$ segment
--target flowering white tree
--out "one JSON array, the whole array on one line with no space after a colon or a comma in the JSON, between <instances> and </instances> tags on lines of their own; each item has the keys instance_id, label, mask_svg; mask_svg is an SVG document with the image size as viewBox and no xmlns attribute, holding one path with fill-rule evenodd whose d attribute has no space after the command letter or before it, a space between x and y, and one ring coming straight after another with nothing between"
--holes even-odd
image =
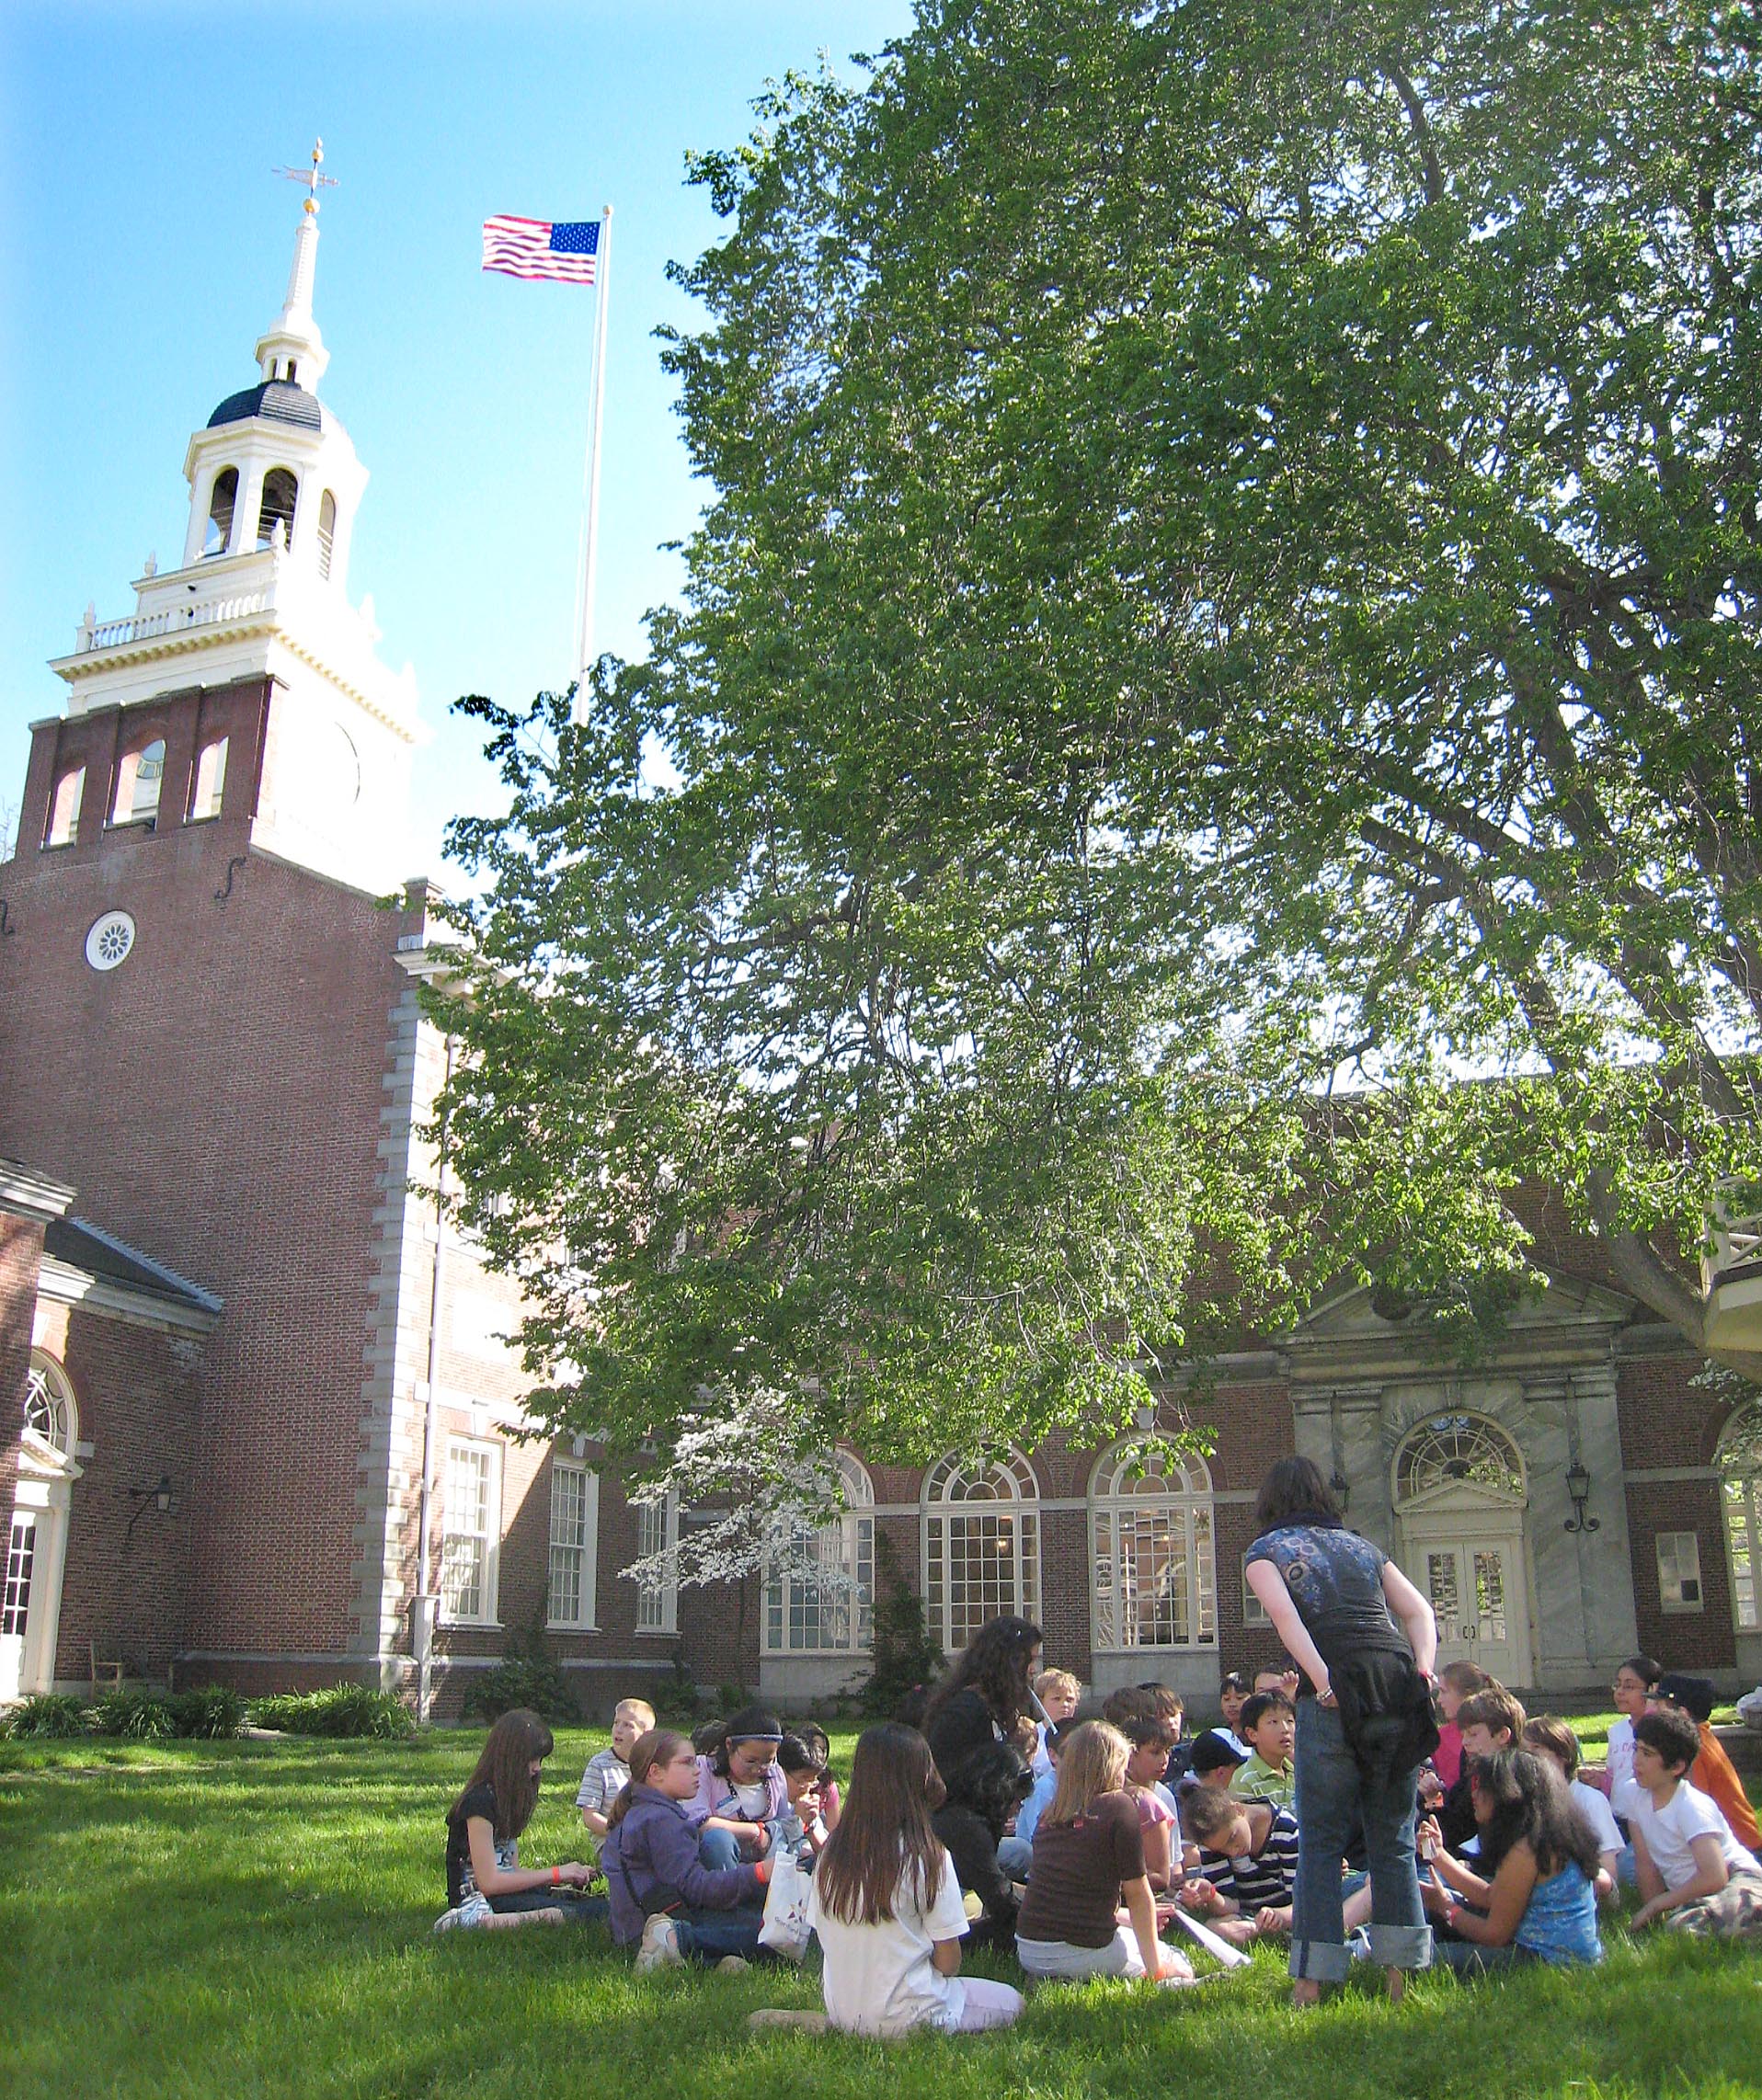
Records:
<instances>
[{"instance_id":1,"label":"flowering white tree","mask_svg":"<svg viewBox=\"0 0 1762 2100\"><path fill-rule=\"evenodd\" d=\"M702 1391L700 1407L681 1421L662 1463L633 1489L631 1499L639 1505L656 1505L672 1495L692 1518L673 1542L638 1558L622 1571L643 1586L690 1586L736 1581L759 1570L828 1595L855 1587L849 1573L813 1557L815 1532L838 1516L844 1503L841 1476L802 1398L778 1387L761 1387L738 1394L726 1387Z\"/></svg>"}]
</instances>

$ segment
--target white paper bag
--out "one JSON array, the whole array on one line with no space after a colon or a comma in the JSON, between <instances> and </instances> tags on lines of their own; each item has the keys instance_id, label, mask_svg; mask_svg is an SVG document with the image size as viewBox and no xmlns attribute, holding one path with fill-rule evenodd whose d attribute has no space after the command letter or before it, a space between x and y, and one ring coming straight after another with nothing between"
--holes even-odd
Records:
<instances>
[{"instance_id":1,"label":"white paper bag","mask_svg":"<svg viewBox=\"0 0 1762 2100\"><path fill-rule=\"evenodd\" d=\"M808 1912L809 1880L792 1853L781 1849L772 1855L771 1878L768 1886L762 1923L759 1935L760 1944L797 1963L803 1960L810 1933Z\"/></svg>"}]
</instances>

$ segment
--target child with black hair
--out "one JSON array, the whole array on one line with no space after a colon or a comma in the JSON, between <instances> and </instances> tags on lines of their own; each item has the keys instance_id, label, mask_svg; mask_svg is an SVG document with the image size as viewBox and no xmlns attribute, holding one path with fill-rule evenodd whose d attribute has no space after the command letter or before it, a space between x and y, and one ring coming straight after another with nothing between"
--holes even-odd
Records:
<instances>
[{"instance_id":1,"label":"child with black hair","mask_svg":"<svg viewBox=\"0 0 1762 2100\"><path fill-rule=\"evenodd\" d=\"M1239 1798L1268 1800L1286 1809L1295 1809L1296 1781L1293 1759L1296 1729L1295 1703L1280 1690L1255 1693L1242 1705L1238 1729L1251 1754L1231 1775L1229 1792Z\"/></svg>"},{"instance_id":2,"label":"child with black hair","mask_svg":"<svg viewBox=\"0 0 1762 2100\"><path fill-rule=\"evenodd\" d=\"M574 1860L545 1869L520 1867L517 1844L536 1807L542 1764L555 1747L552 1730L540 1716L527 1709L515 1709L500 1717L491 1729L472 1775L448 1813L446 1859L448 1908L433 1927L439 1933L457 1927L509 1928L534 1923L559 1923L604 1919L607 1903L582 1894L596 1869Z\"/></svg>"},{"instance_id":3,"label":"child with black hair","mask_svg":"<svg viewBox=\"0 0 1762 2100\"><path fill-rule=\"evenodd\" d=\"M1642 1903L1630 1923L1641 1930L1663 1916L1674 1929L1721 1938L1762 1939L1762 1871L1754 1855L1738 1843L1718 1805L1688 1783L1688 1775L1700 1749L1698 1726L1687 1712L1666 1708L1643 1714L1633 1726L1633 1776L1639 1790L1630 1820Z\"/></svg>"},{"instance_id":4,"label":"child with black hair","mask_svg":"<svg viewBox=\"0 0 1762 2100\"><path fill-rule=\"evenodd\" d=\"M829 1833L822 1811L822 1786L827 1781L824 1751L805 1733L784 1732L775 1760L784 1776L788 1809L776 1826L784 1848L796 1851L805 1864L820 1854Z\"/></svg>"},{"instance_id":5,"label":"child with black hair","mask_svg":"<svg viewBox=\"0 0 1762 2100\"><path fill-rule=\"evenodd\" d=\"M1468 1753L1468 1776L1480 1838L1475 1869L1444 1856L1435 1860L1436 1875L1421 1880L1425 1907L1450 1927L1450 1935L1434 1938L1435 1960L1470 1976L1533 1960L1558 1966L1599 1962L1604 1956L1596 1927L1595 1880L1599 1866L1596 1837L1567 1795L1565 1785L1551 1763L1526 1750L1507 1750L1490 1754Z\"/></svg>"},{"instance_id":6,"label":"child with black hair","mask_svg":"<svg viewBox=\"0 0 1762 2100\"><path fill-rule=\"evenodd\" d=\"M1756 1813L1734 1766L1711 1726L1711 1718L1717 1695L1712 1681L1686 1673L1666 1672L1660 1676L1650 1704L1676 1708L1687 1714L1696 1723L1700 1747L1688 1778L1694 1788L1712 1800L1721 1810L1737 1843L1755 1855L1762 1838Z\"/></svg>"},{"instance_id":7,"label":"child with black hair","mask_svg":"<svg viewBox=\"0 0 1762 2100\"><path fill-rule=\"evenodd\" d=\"M687 1808L688 1818L698 1831L703 1865L714 1871L765 1856L777 1826L788 1812L787 1787L775 1758L784 1732L777 1717L762 1707L749 1705L721 1724L711 1750L698 1753L698 1789Z\"/></svg>"}]
</instances>

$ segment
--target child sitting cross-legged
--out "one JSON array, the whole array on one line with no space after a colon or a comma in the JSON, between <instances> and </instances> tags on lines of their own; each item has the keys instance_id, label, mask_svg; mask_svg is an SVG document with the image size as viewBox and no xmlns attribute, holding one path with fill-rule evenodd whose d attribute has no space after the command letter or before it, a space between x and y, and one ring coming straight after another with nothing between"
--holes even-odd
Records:
<instances>
[{"instance_id":1,"label":"child sitting cross-legged","mask_svg":"<svg viewBox=\"0 0 1762 2100\"><path fill-rule=\"evenodd\" d=\"M1147 1877L1138 1809L1122 1786L1130 1747L1124 1735L1105 1722L1084 1722L1060 1745L1058 1787L1035 1832L1032 1871L1017 1923L1016 1956L1028 1975L1046 1979L1115 1976L1176 1981L1191 1978L1190 1964L1158 1940L1154 1898ZM1123 1905L1128 1923L1118 1922Z\"/></svg>"},{"instance_id":2,"label":"child sitting cross-legged","mask_svg":"<svg viewBox=\"0 0 1762 2100\"><path fill-rule=\"evenodd\" d=\"M1630 1923L1642 1929L1663 1916L1673 1928L1720 1938L1762 1939L1762 1866L1736 1840L1717 1804L1688 1783L1688 1775L1701 1747L1699 1728L1688 1713L1666 1709L1644 1713L1633 1725L1633 1778L1638 1788L1630 1820L1642 1902Z\"/></svg>"},{"instance_id":3,"label":"child sitting cross-legged","mask_svg":"<svg viewBox=\"0 0 1762 2100\"><path fill-rule=\"evenodd\" d=\"M771 2008L750 2015L750 2026L837 2026L866 2035L898 2036L919 2027L962 2033L1011 2025L1022 2009L1022 1995L1008 1984L961 1978L961 1940L969 1931L953 1861L934 1832L932 1817L944 1798L942 1783L922 1735L900 1723L887 1723L865 1730L856 1745L848 1802L818 1863L810 1891L808 1916L822 1950L825 2016Z\"/></svg>"},{"instance_id":4,"label":"child sitting cross-legged","mask_svg":"<svg viewBox=\"0 0 1762 2100\"><path fill-rule=\"evenodd\" d=\"M558 1923L603 1920L605 1901L581 1894L596 1870L574 1861L546 1868L521 1868L517 1844L536 1807L542 1764L554 1748L553 1731L541 1717L529 1709L514 1709L501 1716L490 1729L475 1767L447 1817L446 1872L449 1907L434 1924L438 1933L457 1927L509 1928L537 1923Z\"/></svg>"},{"instance_id":5,"label":"child sitting cross-legged","mask_svg":"<svg viewBox=\"0 0 1762 2100\"><path fill-rule=\"evenodd\" d=\"M1283 1809L1294 1809L1296 1786L1293 1758L1296 1729L1295 1704L1280 1690L1254 1694L1243 1704L1238 1729L1252 1755L1231 1774L1229 1791L1238 1798L1267 1800Z\"/></svg>"},{"instance_id":6,"label":"child sitting cross-legged","mask_svg":"<svg viewBox=\"0 0 1762 2100\"><path fill-rule=\"evenodd\" d=\"M741 1967L756 1953L770 1860L713 1868L702 1864L698 1830L687 1812L699 1789L699 1761L689 1738L669 1729L646 1731L631 1749L631 1782L613 1801L601 1855L610 1896L612 1939L622 1946L635 1946L638 1973L687 1960Z\"/></svg>"},{"instance_id":7,"label":"child sitting cross-legged","mask_svg":"<svg viewBox=\"0 0 1762 2100\"><path fill-rule=\"evenodd\" d=\"M1522 1748L1546 1760L1558 1772L1566 1786L1569 1800L1585 1819L1596 1840L1600 1866L1594 1878L1598 1899L1612 1899L1616 1889L1619 1860L1624 1842L1604 1794L1577 1777L1581 1755L1579 1740L1569 1724L1556 1717L1544 1715L1528 1718L1522 1732Z\"/></svg>"},{"instance_id":8,"label":"child sitting cross-legged","mask_svg":"<svg viewBox=\"0 0 1762 2100\"><path fill-rule=\"evenodd\" d=\"M1594 1883L1599 1866L1596 1836L1568 1797L1564 1781L1549 1760L1520 1750L1467 1757L1467 1772L1480 1838L1475 1870L1444 1855L1434 1855L1435 1877L1422 1877L1421 1889L1426 1909L1451 1927L1451 1936L1434 1938L1436 1961L1470 1976L1533 1960L1557 1965L1600 1962Z\"/></svg>"},{"instance_id":9,"label":"child sitting cross-legged","mask_svg":"<svg viewBox=\"0 0 1762 2100\"><path fill-rule=\"evenodd\" d=\"M1184 1798L1181 1820L1184 1834L1199 1847L1198 1873L1188 1877L1178 1892L1182 1904L1201 1918L1215 1920L1222 1936L1242 1946L1263 1934L1288 1933L1299 1852L1299 1828L1289 1810L1264 1800L1241 1800L1218 1788L1199 1787Z\"/></svg>"}]
</instances>

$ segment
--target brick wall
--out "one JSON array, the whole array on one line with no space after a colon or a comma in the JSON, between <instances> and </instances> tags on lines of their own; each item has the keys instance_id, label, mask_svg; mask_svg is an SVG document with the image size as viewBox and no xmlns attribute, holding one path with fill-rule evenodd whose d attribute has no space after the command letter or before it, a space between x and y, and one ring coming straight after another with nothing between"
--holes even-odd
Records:
<instances>
[{"instance_id":1,"label":"brick wall","mask_svg":"<svg viewBox=\"0 0 1762 2100\"><path fill-rule=\"evenodd\" d=\"M86 1681L90 1673L91 1651L126 1662L128 1675L163 1681L170 1675L183 1615L196 1402L194 1373L200 1344L78 1308L46 1304L38 1327L42 1345L68 1372L78 1405L81 1478L72 1486L55 1672L60 1680ZM164 1475L173 1482L174 1502L169 1513L129 1490L153 1488Z\"/></svg>"},{"instance_id":2,"label":"brick wall","mask_svg":"<svg viewBox=\"0 0 1762 2100\"><path fill-rule=\"evenodd\" d=\"M180 1645L198 1649L328 1651L346 1646L356 1522L356 1464L388 1018L406 985L393 954L405 920L362 894L246 848L264 680L215 693L172 696L118 723L113 710L38 730L19 854L0 874L16 935L0 944L0 1070L28 1076L0 1093L0 1149L75 1185L78 1212L222 1295L227 1307L195 1381L196 1433L184 1535L189 1560ZM167 775L156 827L103 828L98 780L112 754L149 726L167 738ZM187 826L177 770L222 719L233 736L222 817ZM37 852L51 777L82 738L90 770L77 843ZM120 968L100 975L83 959L86 927L113 907L135 916L136 945ZM56 1016L56 1056L42 1057L42 1016Z\"/></svg>"},{"instance_id":3,"label":"brick wall","mask_svg":"<svg viewBox=\"0 0 1762 2100\"><path fill-rule=\"evenodd\" d=\"M1722 1671L1736 1662L1733 1609L1719 1490L1713 1479L1646 1478L1653 1469L1683 1472L1711 1467L1732 1405L1725 1398L1693 1383L1702 1365L1684 1351L1662 1344L1657 1354L1633 1356L1620 1364L1618 1377L1619 1416L1624 1465L1632 1474L1625 1487L1639 1646L1674 1668ZM1656 1544L1660 1532L1693 1532L1699 1542L1702 1600L1699 1612L1666 1611L1662 1604Z\"/></svg>"},{"instance_id":4,"label":"brick wall","mask_svg":"<svg viewBox=\"0 0 1762 2100\"><path fill-rule=\"evenodd\" d=\"M40 1222L0 1210L0 1401L6 1409L4 1432L0 1432L0 1509L9 1520L17 1484L18 1444L21 1432L24 1387L29 1371L43 1228Z\"/></svg>"}]
</instances>

